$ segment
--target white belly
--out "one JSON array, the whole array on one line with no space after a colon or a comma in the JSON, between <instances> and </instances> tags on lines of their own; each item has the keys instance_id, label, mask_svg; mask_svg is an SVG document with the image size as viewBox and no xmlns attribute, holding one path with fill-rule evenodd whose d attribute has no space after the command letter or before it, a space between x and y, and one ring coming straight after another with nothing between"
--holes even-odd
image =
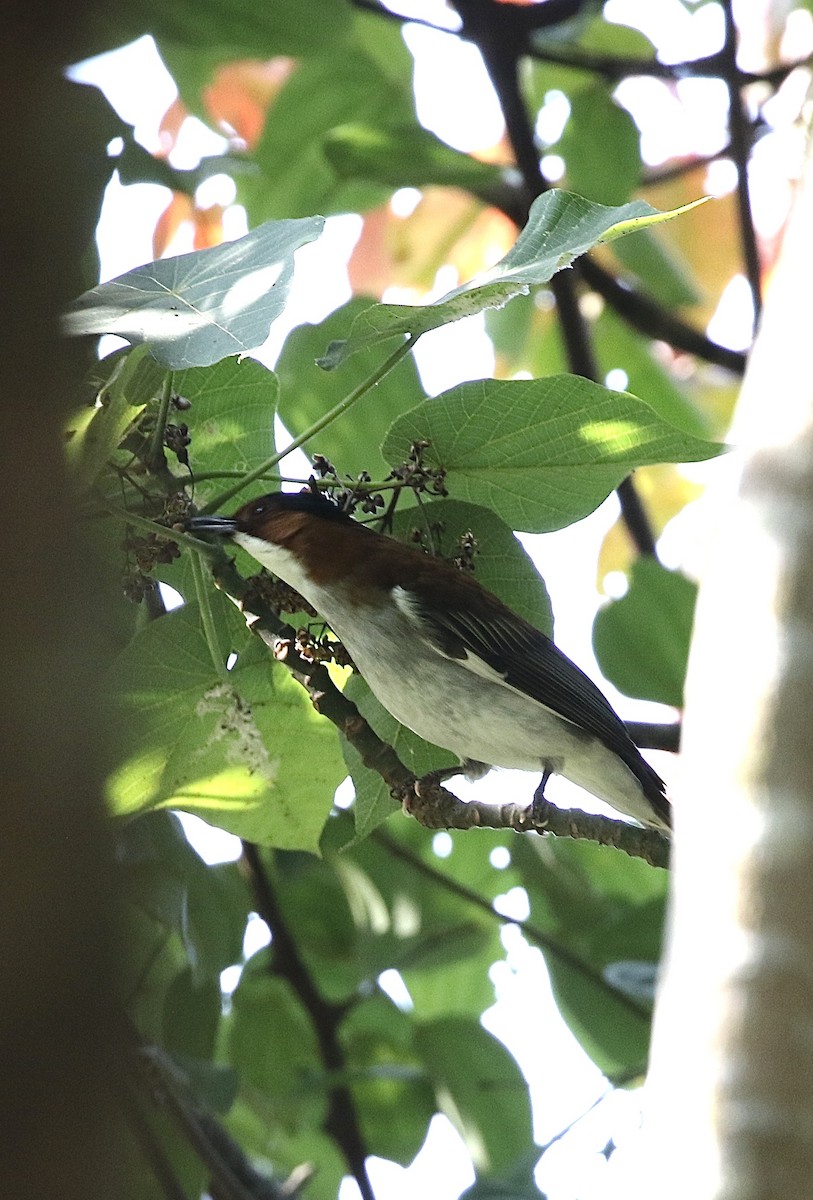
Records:
<instances>
[{"instance_id":1,"label":"white belly","mask_svg":"<svg viewBox=\"0 0 813 1200\"><path fill-rule=\"evenodd\" d=\"M352 608L337 590L326 591L314 582L288 550L241 532L234 539L258 560L295 587L321 613L346 646L367 683L382 705L402 724L426 740L456 754L462 760L469 759L489 765L541 773L546 768L580 786L625 814L652 825L654 815L638 780L617 755L597 740L525 695L496 681L476 672L451 659L444 658L421 637L417 624L396 606Z\"/></svg>"},{"instance_id":2,"label":"white belly","mask_svg":"<svg viewBox=\"0 0 813 1200\"><path fill-rule=\"evenodd\" d=\"M540 774L546 766L627 815L651 823L653 813L637 779L619 757L597 740L528 697L497 682L492 682L453 660L444 658L416 634L414 627L398 610L372 611L361 632L359 623L324 600L317 604L347 648L377 699L399 722L429 742L449 750L462 760L470 759L493 766L531 771ZM393 654L393 646L403 647L402 654Z\"/></svg>"}]
</instances>

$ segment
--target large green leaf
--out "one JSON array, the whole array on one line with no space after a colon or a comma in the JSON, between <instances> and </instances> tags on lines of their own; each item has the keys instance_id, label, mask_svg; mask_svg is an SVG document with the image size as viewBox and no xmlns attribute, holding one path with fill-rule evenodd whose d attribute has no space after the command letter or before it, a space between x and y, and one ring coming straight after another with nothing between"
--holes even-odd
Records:
<instances>
[{"instance_id":1,"label":"large green leaf","mask_svg":"<svg viewBox=\"0 0 813 1200\"><path fill-rule=\"evenodd\" d=\"M371 179L395 188L435 185L465 188L479 196L492 196L498 193L504 179L505 171L496 165L482 162L445 144L427 130L417 125L396 126L357 122L336 127L330 131L325 140L324 153L340 179Z\"/></svg>"},{"instance_id":2,"label":"large green leaf","mask_svg":"<svg viewBox=\"0 0 813 1200\"><path fill-rule=\"evenodd\" d=\"M594 649L602 671L624 694L681 707L697 591L697 585L678 572L668 570L652 558L640 558L632 565L629 590L621 599L610 603L597 613L593 629Z\"/></svg>"},{"instance_id":3,"label":"large green leaf","mask_svg":"<svg viewBox=\"0 0 813 1200\"><path fill-rule=\"evenodd\" d=\"M315 364L327 341L345 332L358 314L369 306L370 301L358 297L335 311L321 325L303 325L296 328L287 337L276 368L280 384L279 415L291 435L298 436L321 418L346 394L369 377L380 364L380 357L374 349L358 355L338 377L319 369ZM341 474L355 476L366 470L374 480L384 478L390 470L381 454L380 447L390 423L425 396L411 355L346 412L336 419L309 443L309 452L323 454L335 463Z\"/></svg>"},{"instance_id":4,"label":"large green leaf","mask_svg":"<svg viewBox=\"0 0 813 1200\"><path fill-rule=\"evenodd\" d=\"M273 1125L278 1124L290 1132L321 1123L327 1106L327 1091L316 1033L310 1016L288 980L269 972L265 953L254 957L243 973L232 1000L233 1010L227 1025L227 1047L232 1064L239 1073L244 1087L261 1095L267 1123Z\"/></svg>"},{"instance_id":5,"label":"large green leaf","mask_svg":"<svg viewBox=\"0 0 813 1200\"><path fill-rule=\"evenodd\" d=\"M316 714L303 690L249 633L236 609L217 593L212 598L222 662L234 651L239 655L236 666L224 676L214 665L196 605L185 606L148 625L116 661L111 672L113 695L122 718L121 739L128 756L112 777L109 787L114 812L132 813L159 806L180 808L201 815L213 824L262 844L315 851L336 787L344 775L334 728Z\"/></svg>"},{"instance_id":6,"label":"large green leaf","mask_svg":"<svg viewBox=\"0 0 813 1200\"><path fill-rule=\"evenodd\" d=\"M434 1085L438 1104L461 1134L478 1171L496 1172L508 1166L526 1151L531 1140L531 1115L527 1086L515 1061L506 1049L476 1021L457 1017L447 1017L417 1026L415 1040L426 1070Z\"/></svg>"},{"instance_id":7,"label":"large green leaf","mask_svg":"<svg viewBox=\"0 0 813 1200\"><path fill-rule=\"evenodd\" d=\"M223 480L198 480L199 475L220 471L249 472L274 453L274 421L278 389L277 377L261 363L249 358L228 358L210 367L199 367L177 372L173 375L173 390L191 402L191 407L185 415L192 439L189 452L196 484L196 499L199 505L223 487ZM250 485L244 499L256 494L258 486L256 482ZM236 498L235 507L242 501Z\"/></svg>"},{"instance_id":8,"label":"large green leaf","mask_svg":"<svg viewBox=\"0 0 813 1200\"><path fill-rule=\"evenodd\" d=\"M75 300L63 318L63 331L72 336L109 333L119 335L134 344L145 342L156 359L170 369L211 365L226 357L254 349L266 339L271 324L284 309L293 274L295 250L318 237L323 228L323 218L313 218L265 223L238 240L208 249L156 261L95 287Z\"/></svg>"},{"instance_id":9,"label":"large green leaf","mask_svg":"<svg viewBox=\"0 0 813 1200\"><path fill-rule=\"evenodd\" d=\"M531 532L542 532L560 528L592 512L634 468L651 463L696 461L714 457L722 447L683 432L661 419L646 403L627 393L613 391L576 376L560 376L537 380L485 380L466 383L421 404L394 423L385 441L382 452L392 465L405 461L413 442L429 441L424 460L445 472L445 483L452 497L492 508L511 528Z\"/></svg>"},{"instance_id":10,"label":"large green leaf","mask_svg":"<svg viewBox=\"0 0 813 1200\"><path fill-rule=\"evenodd\" d=\"M412 88L412 61L398 29L378 21L374 43L365 46L360 38L330 52L302 60L280 91L269 111L260 141L246 158L257 170L240 172L236 177L239 200L245 205L251 223L275 217L303 216L313 212L361 211L385 200L393 187L358 178L343 181L326 155L326 144L334 127L359 122L374 124L384 113L388 122L416 126Z\"/></svg>"},{"instance_id":11,"label":"large green leaf","mask_svg":"<svg viewBox=\"0 0 813 1200\"><path fill-rule=\"evenodd\" d=\"M458 1200L546 1200L535 1183L534 1171L540 1156L538 1149L534 1148L524 1154L506 1170L495 1174L479 1175L475 1183L461 1194Z\"/></svg>"},{"instance_id":12,"label":"large green leaf","mask_svg":"<svg viewBox=\"0 0 813 1200\"><path fill-rule=\"evenodd\" d=\"M428 1125L436 1110L432 1089L413 1041L414 1025L411 1018L398 1010L390 1000L379 991L354 1007L342 1023L340 1035L347 1059L354 1065L349 1082L368 1152L406 1165L415 1157L425 1138Z\"/></svg>"},{"instance_id":13,"label":"large green leaf","mask_svg":"<svg viewBox=\"0 0 813 1200\"><path fill-rule=\"evenodd\" d=\"M628 200L638 183L641 167L639 144L640 134L631 116L612 99L606 87L599 82L578 91L570 97L571 112L559 142L551 148L565 160L567 187L571 190L587 198L607 204L621 204Z\"/></svg>"},{"instance_id":14,"label":"large green leaf","mask_svg":"<svg viewBox=\"0 0 813 1200\"><path fill-rule=\"evenodd\" d=\"M309 55L337 48L351 28L352 12L347 0L275 0L271 5L258 5L252 0L180 0L171 6L159 0L135 0L122 7L96 6L83 26L87 55L119 47L123 42L148 34L153 36L187 103L197 107L199 89L217 63L238 59L267 59L279 55Z\"/></svg>"},{"instance_id":15,"label":"large green leaf","mask_svg":"<svg viewBox=\"0 0 813 1200\"><path fill-rule=\"evenodd\" d=\"M526 224L513 247L499 263L432 304L412 306L389 304L375 305L356 318L348 339L330 344L320 363L326 369L337 367L352 353L396 336L416 338L427 331L490 308L499 308L512 298L549 281L556 272L570 265L580 255L597 245L674 217L694 206L690 205L668 212L659 212L644 201L634 201L619 207L608 207L560 190L550 190L534 201Z\"/></svg>"},{"instance_id":16,"label":"large green leaf","mask_svg":"<svg viewBox=\"0 0 813 1200\"><path fill-rule=\"evenodd\" d=\"M518 839L512 846L512 858L529 896L532 922L569 949L587 970L577 970L543 949L560 1012L583 1047L605 1073L624 1075L645 1068L649 1041L651 1003L641 997L626 995L619 985L622 974L618 964L646 964L651 973L659 960L668 875L620 852L586 842L572 842L565 839Z\"/></svg>"},{"instance_id":17,"label":"large green leaf","mask_svg":"<svg viewBox=\"0 0 813 1200\"><path fill-rule=\"evenodd\" d=\"M427 1020L452 1014L475 1018L494 1001L494 989L488 974L491 964L503 957L497 922L454 891L454 880L460 880L488 899L516 883L491 865L488 857L493 845L513 835L490 834L484 838L451 834L462 861L471 852L478 864L465 879L434 855L432 835L414 821L399 814L388 826L386 839L367 838L341 850L337 860L340 867L350 861L375 901L364 906L369 910L371 933L374 921L389 949L390 959L386 965L397 970L406 985L418 1019ZM336 854L322 841L323 854L332 859ZM371 957L382 952L372 946L365 952ZM430 867L429 877L420 867Z\"/></svg>"}]
</instances>

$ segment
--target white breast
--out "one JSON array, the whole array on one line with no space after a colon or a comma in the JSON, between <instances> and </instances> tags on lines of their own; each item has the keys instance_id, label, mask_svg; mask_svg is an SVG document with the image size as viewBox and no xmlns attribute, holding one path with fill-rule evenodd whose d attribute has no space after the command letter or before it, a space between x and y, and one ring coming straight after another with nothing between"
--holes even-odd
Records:
<instances>
[{"instance_id":1,"label":"white breast","mask_svg":"<svg viewBox=\"0 0 813 1200\"><path fill-rule=\"evenodd\" d=\"M327 589L314 583L291 551L246 534L236 534L234 540L266 567L289 583L318 610L348 649L362 675L379 701L398 721L424 739L456 754L459 758L540 773L545 764L625 814L651 825L654 815L637 779L621 760L596 739L521 692L507 685L498 672L471 653L465 662L445 657L421 634L420 620L402 589L394 589L391 604L360 609L350 604L340 589Z\"/></svg>"}]
</instances>

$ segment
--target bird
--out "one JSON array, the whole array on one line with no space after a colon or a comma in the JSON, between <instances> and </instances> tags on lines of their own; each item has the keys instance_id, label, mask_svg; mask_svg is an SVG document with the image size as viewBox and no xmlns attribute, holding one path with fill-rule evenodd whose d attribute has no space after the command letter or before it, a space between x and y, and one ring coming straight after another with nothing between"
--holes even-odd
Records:
<instances>
[{"instance_id":1,"label":"bird","mask_svg":"<svg viewBox=\"0 0 813 1200\"><path fill-rule=\"evenodd\" d=\"M407 545L359 523L323 493L276 491L247 502L231 517L201 514L186 520L190 533L230 539L276 576L288 583L320 614L344 645L376 698L395 719L422 738L455 754L462 766L434 774L438 778L461 774L476 780L493 767L543 773L533 799L534 812L543 812L545 785L552 774L570 780L624 816L667 834L671 827L671 809L662 779L636 748L623 723L597 685L540 630L512 610L471 575L413 545Z\"/></svg>"}]
</instances>

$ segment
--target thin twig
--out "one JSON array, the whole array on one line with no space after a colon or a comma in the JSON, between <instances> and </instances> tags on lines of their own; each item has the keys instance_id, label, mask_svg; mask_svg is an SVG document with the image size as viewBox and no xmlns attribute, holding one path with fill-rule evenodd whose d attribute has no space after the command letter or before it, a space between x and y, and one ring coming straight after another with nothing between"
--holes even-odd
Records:
<instances>
[{"instance_id":1,"label":"thin twig","mask_svg":"<svg viewBox=\"0 0 813 1200\"><path fill-rule=\"evenodd\" d=\"M760 264L749 189L748 168L751 145L751 137L741 92L741 78L737 60L737 33L733 12L733 0L724 0L722 5L725 21L725 39L722 53L723 75L728 90L729 102L729 121L731 156L737 171L737 182L736 193L741 247L754 309L755 321L759 318L762 305Z\"/></svg>"}]
</instances>

